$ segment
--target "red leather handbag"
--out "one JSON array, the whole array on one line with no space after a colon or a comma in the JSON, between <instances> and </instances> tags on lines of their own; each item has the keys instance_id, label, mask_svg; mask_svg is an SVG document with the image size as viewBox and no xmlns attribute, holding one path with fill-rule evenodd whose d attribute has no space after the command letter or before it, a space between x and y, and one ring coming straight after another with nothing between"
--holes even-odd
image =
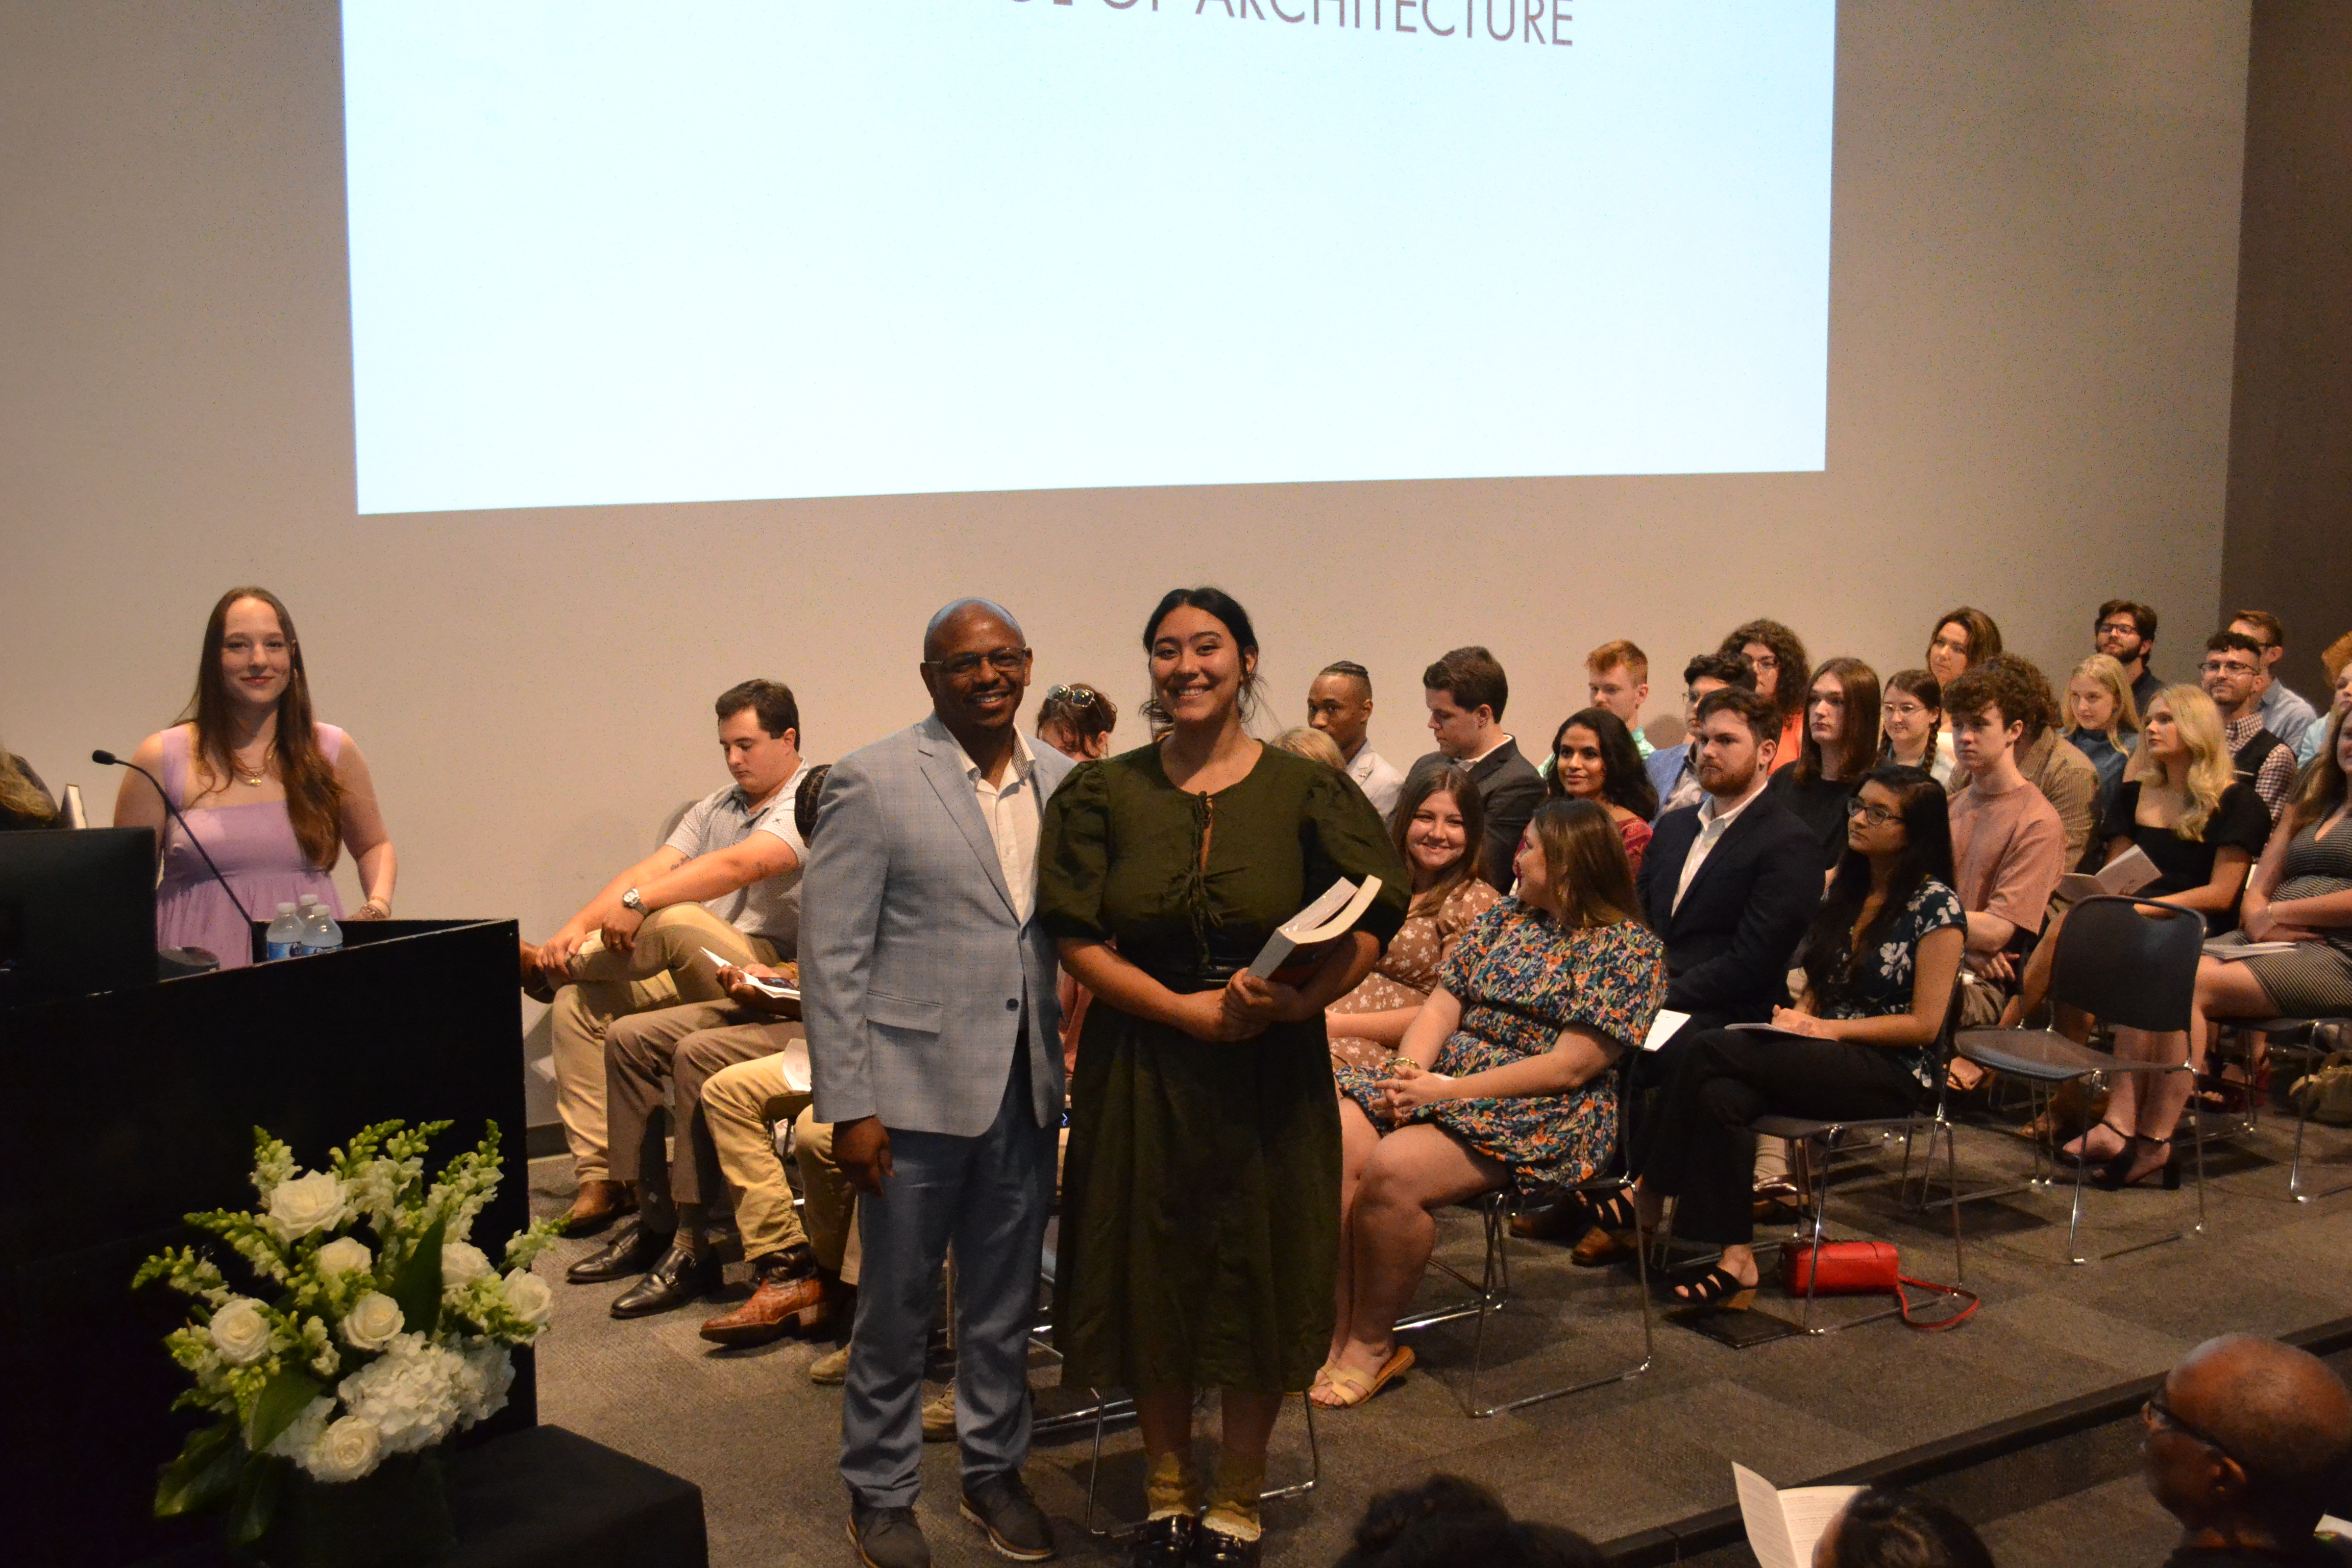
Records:
<instances>
[{"instance_id":1,"label":"red leather handbag","mask_svg":"<svg viewBox=\"0 0 2352 1568\"><path fill-rule=\"evenodd\" d=\"M1956 1327L1977 1310L1979 1299L1972 1292L1902 1275L1898 1249L1893 1244L1876 1241L1840 1241L1821 1244L1791 1244L1781 1248L1781 1284L1790 1296L1816 1295L1892 1294L1897 1298L1898 1310L1906 1325L1924 1331L1937 1331ZM1916 1318L1903 1288L1906 1285L1965 1300L1967 1305L1949 1316L1927 1321Z\"/></svg>"}]
</instances>

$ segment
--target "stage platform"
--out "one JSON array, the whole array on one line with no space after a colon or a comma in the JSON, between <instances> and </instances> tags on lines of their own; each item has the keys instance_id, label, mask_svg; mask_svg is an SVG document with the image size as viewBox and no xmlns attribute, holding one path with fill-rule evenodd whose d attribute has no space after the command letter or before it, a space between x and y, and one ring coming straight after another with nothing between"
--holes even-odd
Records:
<instances>
[{"instance_id":1,"label":"stage platform","mask_svg":"<svg viewBox=\"0 0 2352 1568\"><path fill-rule=\"evenodd\" d=\"M2113 1415L2133 1381L2157 1375L2200 1340L2232 1329L2282 1336L2338 1322L2352 1306L2352 1194L2295 1204L2285 1194L2293 1121L2268 1121L2248 1139L2210 1150L2207 1234L2080 1268L2066 1264L2064 1191L2016 1194L1966 1205L1966 1283L1985 1297L1976 1318L1951 1333L1917 1333L1893 1321L1737 1351L1660 1319L1652 1369L1642 1377L1486 1420L1467 1419L1458 1400L1472 1346L1467 1321L1415 1334L1423 1366L1368 1406L1318 1416L1322 1484L1308 1497L1268 1505L1268 1563L1317 1567L1335 1562L1370 1495L1445 1469L1490 1485L1521 1515L1566 1524L1652 1561L1671 1561L1674 1545L1649 1531L1693 1522L1731 1502L1734 1459L1785 1485L1801 1484L2007 1423L2026 1424L2016 1457L1980 1463L1954 1502L1977 1521L2004 1564L2142 1565L2165 1554L2172 1531L2133 1474L2137 1430ZM593 1243L555 1247L539 1267L556 1280L558 1313L539 1353L541 1416L685 1477L705 1489L713 1563L721 1568L849 1563L837 1473L838 1394L806 1379L816 1348L793 1340L750 1352L719 1352L697 1337L700 1310L619 1323L604 1308L623 1287L562 1285L561 1269ZM1521 1310L1489 1333L1489 1398L1600 1375L1640 1354L1631 1274L1573 1269L1560 1249L1515 1242ZM1832 1206L1833 1229L1899 1241L1906 1273L1944 1280L1952 1267L1948 1227L1900 1215L1888 1177L1843 1184ZM1029 1476L1073 1563L1117 1561L1117 1551L1082 1532L1089 1444L1082 1433L1041 1443ZM2095 1256L2192 1223L2196 1200L2184 1188L2090 1194L2085 1239ZM921 1514L939 1563L996 1562L956 1510L952 1445L929 1446ZM2027 1146L2002 1132L1962 1130L1963 1185L1979 1188L2029 1170ZM1139 1448L1130 1423L1106 1439L1102 1500L1125 1515L1139 1509ZM2352 1182L2352 1133L2314 1126L2305 1154L2307 1191ZM1295 1405L1276 1428L1270 1484L1307 1474L1306 1431ZM569 1198L568 1161L532 1163L534 1206L553 1213ZM1481 1247L1474 1219L1449 1217L1441 1252L1474 1273ZM2071 1402L2078 1416L2064 1437L2038 1427ZM1746 1560L1693 1541L1685 1554L1711 1563ZM1049 1358L1039 1357L1040 1388L1057 1381ZM1769 1286L1758 1304L1781 1309Z\"/></svg>"}]
</instances>

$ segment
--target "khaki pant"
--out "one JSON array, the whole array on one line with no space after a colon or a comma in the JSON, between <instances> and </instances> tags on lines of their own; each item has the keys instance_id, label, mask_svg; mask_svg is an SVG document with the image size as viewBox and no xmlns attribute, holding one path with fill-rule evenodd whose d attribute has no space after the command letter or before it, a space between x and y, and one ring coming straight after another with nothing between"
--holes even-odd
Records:
<instances>
[{"instance_id":1,"label":"khaki pant","mask_svg":"<svg viewBox=\"0 0 2352 1568\"><path fill-rule=\"evenodd\" d=\"M735 1192L736 1213L747 1259L767 1255L806 1240L821 1265L854 1286L858 1279L859 1250L854 1221L855 1193L832 1159L832 1127L814 1120L809 1095L786 1085L782 1057L768 1057L725 1068L709 1079L702 1090L703 1115L720 1171ZM788 1182L775 1148L775 1126L791 1119L805 1201L804 1217L795 1213Z\"/></svg>"},{"instance_id":2,"label":"khaki pant","mask_svg":"<svg viewBox=\"0 0 2352 1568\"><path fill-rule=\"evenodd\" d=\"M630 952L606 952L593 938L574 963L575 982L560 989L549 1018L558 1109L579 1182L610 1179L604 1043L614 1019L685 1002L719 1002L726 999L716 980L717 968L701 950L709 947L736 964L776 962L775 949L763 939L747 937L698 904L680 904L656 910L644 923Z\"/></svg>"},{"instance_id":3,"label":"khaki pant","mask_svg":"<svg viewBox=\"0 0 2352 1568\"><path fill-rule=\"evenodd\" d=\"M675 1229L674 1204L699 1206L718 1192L720 1173L703 1110L702 1091L708 1079L724 1068L773 1056L803 1037L798 1022L762 1018L730 1002L688 1004L614 1019L607 1035L608 1126L612 1178L636 1185L640 1213L648 1227L658 1232Z\"/></svg>"}]
</instances>

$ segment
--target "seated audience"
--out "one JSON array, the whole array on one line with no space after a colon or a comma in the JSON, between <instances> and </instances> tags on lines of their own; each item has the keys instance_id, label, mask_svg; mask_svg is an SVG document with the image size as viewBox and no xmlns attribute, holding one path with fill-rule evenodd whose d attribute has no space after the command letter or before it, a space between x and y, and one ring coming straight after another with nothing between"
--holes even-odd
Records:
<instances>
[{"instance_id":1,"label":"seated audience","mask_svg":"<svg viewBox=\"0 0 2352 1568\"><path fill-rule=\"evenodd\" d=\"M1505 670L1485 647L1474 646L1453 650L1423 670L1424 698L1437 750L1418 759L1408 773L1408 784L1415 774L1457 765L1468 773L1483 798L1486 831L1481 849L1480 873L1499 890L1508 891L1518 837L1545 793L1543 782L1500 724L1508 692Z\"/></svg>"},{"instance_id":2,"label":"seated audience","mask_svg":"<svg viewBox=\"0 0 2352 1568\"><path fill-rule=\"evenodd\" d=\"M2097 826L2096 805L2099 784L2096 766L2060 733L2064 716L2056 694L2038 666L2020 656L2002 653L1982 661L1977 668L2003 670L2018 691L2024 728L2015 752L2019 771L2056 810L2064 834L2065 865L2070 868L2082 864Z\"/></svg>"},{"instance_id":3,"label":"seated audience","mask_svg":"<svg viewBox=\"0 0 2352 1568\"><path fill-rule=\"evenodd\" d=\"M1317 677L1308 694L1308 723L1330 737L1344 758L1344 770L1353 778L1384 819L1395 812L1405 777L1368 744L1368 725L1374 708L1371 682L1363 665L1341 660L1326 667Z\"/></svg>"},{"instance_id":4,"label":"seated audience","mask_svg":"<svg viewBox=\"0 0 2352 1568\"><path fill-rule=\"evenodd\" d=\"M1665 944L1669 984L1665 1006L1693 1016L1682 1034L1637 1063L1637 1081L1646 1088L1668 1076L1686 1036L1735 1022L1762 1022L1789 999L1785 984L1791 957L1822 898L1822 879L1816 847L1805 825L1766 792L1778 740L1778 714L1759 694L1728 687L1700 699L1694 737L1704 804L1668 811L1659 820L1639 877L1638 890L1646 921Z\"/></svg>"},{"instance_id":5,"label":"seated audience","mask_svg":"<svg viewBox=\"0 0 2352 1568\"><path fill-rule=\"evenodd\" d=\"M2343 1487L2347 1461L2352 1461L2352 1395L2326 1363L2301 1349L2241 1333L2205 1341L2175 1365L2143 1407L2142 1465L2148 1489L2182 1527L2179 1542L2166 1568L2341 1568L2347 1559L2341 1545L2315 1538L2320 1521Z\"/></svg>"},{"instance_id":6,"label":"seated audience","mask_svg":"<svg viewBox=\"0 0 2352 1568\"><path fill-rule=\"evenodd\" d=\"M725 966L717 972L726 1002L686 1004L614 1018L605 1038L610 1173L636 1215L609 1244L566 1271L573 1284L644 1276L611 1303L611 1315L624 1319L653 1315L716 1292L722 1267L705 1228L705 1194L716 1195L721 1177L720 1149L705 1112L705 1086L724 1069L756 1062L782 1080L780 1053L803 1037L797 1001L772 999L746 982L746 974L797 984L793 952L781 953L781 965ZM819 1302L814 1263L804 1238L756 1237L744 1227L745 1257L761 1286L774 1279L809 1311ZM803 850L827 768L801 769L792 805L796 845ZM668 1113L674 1089L678 1119Z\"/></svg>"},{"instance_id":7,"label":"seated audience","mask_svg":"<svg viewBox=\"0 0 2352 1568\"><path fill-rule=\"evenodd\" d=\"M1108 754L1118 715L1114 703L1098 689L1083 682L1049 687L1040 706L1035 725L1035 737L1076 761L1099 760Z\"/></svg>"},{"instance_id":8,"label":"seated audience","mask_svg":"<svg viewBox=\"0 0 2352 1568\"><path fill-rule=\"evenodd\" d=\"M1658 813L1655 793L1635 749L1631 732L1614 713L1596 706L1573 714L1559 728L1550 749L1552 768L1548 795L1552 798L1591 799L1603 806L1621 831L1629 862L1637 873L1653 832L1650 820Z\"/></svg>"},{"instance_id":9,"label":"seated audience","mask_svg":"<svg viewBox=\"0 0 2352 1568\"><path fill-rule=\"evenodd\" d=\"M1767 618L1748 622L1727 635L1718 651L1738 657L1747 663L1755 678L1755 691L1774 707L1780 723L1771 771L1793 765L1800 752L1806 694L1800 683L1811 666L1802 640L1788 626Z\"/></svg>"},{"instance_id":10,"label":"seated audience","mask_svg":"<svg viewBox=\"0 0 2352 1568\"><path fill-rule=\"evenodd\" d=\"M1994 1568L1991 1555L1973 1528L1944 1505L1888 1488L1872 1487L1845 1504L1816 1543L1811 1568Z\"/></svg>"},{"instance_id":11,"label":"seated audience","mask_svg":"<svg viewBox=\"0 0 2352 1568\"><path fill-rule=\"evenodd\" d=\"M2270 836L2269 817L2251 788L2235 779L2213 704L2195 687L2179 686L2163 689L2150 705L2140 743L2101 830L2109 861L2137 847L2160 874L2137 895L2198 911L2217 930L2232 923L2251 866ZM2164 1151L2190 1087L2184 1075L2152 1076L2116 1074L2105 1120L2066 1146L2064 1153L2105 1168L2130 1153L2136 1138ZM2116 1054L2135 1060L2179 1060L2187 1048L2187 1038L2118 1028ZM2042 997L2063 921L2057 921L2033 956L2014 1013L2028 1016Z\"/></svg>"},{"instance_id":12,"label":"seated audience","mask_svg":"<svg viewBox=\"0 0 2352 1568\"><path fill-rule=\"evenodd\" d=\"M1381 1067L1392 1058L1459 939L1502 896L1477 874L1476 850L1483 838L1483 804L1466 774L1455 767L1418 774L1391 824L1391 837L1413 879L1407 918L1366 979L1326 1010L1332 1062L1370 1069Z\"/></svg>"},{"instance_id":13,"label":"seated audience","mask_svg":"<svg viewBox=\"0 0 2352 1568\"><path fill-rule=\"evenodd\" d=\"M2018 769L2016 750L2040 696L2013 666L1996 663L1965 672L1945 689L1946 716L1966 781L1950 797L1949 811L1956 890L1968 915L1961 1027L1993 1024L2014 986L2020 960L2045 922L2053 894L2066 868L2064 829L2054 808ZM1955 1079L1970 1088L1976 1076L1956 1067Z\"/></svg>"},{"instance_id":14,"label":"seated audience","mask_svg":"<svg viewBox=\"0 0 2352 1568\"><path fill-rule=\"evenodd\" d=\"M2136 704L2143 710L2166 683L2152 671L2151 659L2158 631L2158 614L2151 606L2121 598L2109 600L2100 606L2095 621L2095 650L2116 659L2124 671Z\"/></svg>"},{"instance_id":15,"label":"seated audience","mask_svg":"<svg viewBox=\"0 0 2352 1568\"><path fill-rule=\"evenodd\" d=\"M1939 784L1949 787L1958 767L1949 735L1942 724L1941 684L1923 668L1897 671L1887 679L1881 700L1881 720L1885 743L1877 759L1883 763L1916 767L1929 773Z\"/></svg>"},{"instance_id":16,"label":"seated audience","mask_svg":"<svg viewBox=\"0 0 2352 1568\"><path fill-rule=\"evenodd\" d=\"M1658 815L1683 805L1697 805L1706 795L1696 773L1696 755L1690 738L1696 728L1697 704L1709 691L1733 686L1751 691L1755 689L1754 672L1745 660L1736 656L1704 654L1688 660L1684 674L1684 741L1652 752L1644 766L1660 801Z\"/></svg>"},{"instance_id":17,"label":"seated audience","mask_svg":"<svg viewBox=\"0 0 2352 1568\"><path fill-rule=\"evenodd\" d=\"M1946 688L1961 673L2002 651L2002 640L1997 623L1983 611L1962 605L1946 615L1937 622L1925 658L1926 668Z\"/></svg>"},{"instance_id":18,"label":"seated audience","mask_svg":"<svg viewBox=\"0 0 2352 1568\"><path fill-rule=\"evenodd\" d=\"M1861 660L1842 656L1824 662L1814 674L1808 692L1805 730L1796 766L1774 773L1770 788L1777 798L1805 824L1819 843L1821 865L1825 876L1844 856L1848 834L1847 807L1861 779L1871 765L1880 730L1880 690L1875 672Z\"/></svg>"},{"instance_id":19,"label":"seated audience","mask_svg":"<svg viewBox=\"0 0 2352 1568\"><path fill-rule=\"evenodd\" d=\"M286 606L265 588L234 587L216 602L206 623L194 693L181 721L142 741L131 760L159 778L186 818L186 828L173 821L147 777L126 769L115 806L113 826L153 829L163 867L157 894L157 945L204 949L227 969L252 963L252 937L246 915L267 921L278 904L312 894L333 917L369 920L390 916L397 864L364 758L345 731L315 721L301 646ZM331 873L344 848L352 854L367 898L356 914L346 918ZM216 866L235 899L213 877Z\"/></svg>"},{"instance_id":20,"label":"seated audience","mask_svg":"<svg viewBox=\"0 0 2352 1568\"><path fill-rule=\"evenodd\" d=\"M2068 723L2065 738L2094 764L2099 783L2095 806L2102 820L2123 776L2132 745L2140 729L2141 714L2121 666L2109 656L2095 653L2079 663L2071 676L2065 698Z\"/></svg>"},{"instance_id":21,"label":"seated audience","mask_svg":"<svg viewBox=\"0 0 2352 1568\"><path fill-rule=\"evenodd\" d=\"M1589 705L1612 712L1625 725L1640 757L1646 760L1654 751L1643 730L1641 710L1649 694L1647 658L1644 652L1631 640L1620 638L1602 644L1586 656Z\"/></svg>"},{"instance_id":22,"label":"seated audience","mask_svg":"<svg viewBox=\"0 0 2352 1568\"><path fill-rule=\"evenodd\" d=\"M521 948L521 981L527 993L553 1003L550 1031L559 1112L573 1160L578 1195L564 1219L570 1235L592 1234L628 1210L630 1199L610 1174L605 1104L605 1036L614 1018L684 1004L717 1004L726 998L711 952L730 965L771 964L797 948L799 888L804 848L792 816L792 785L802 770L798 710L792 691L782 683L752 679L730 689L714 704L722 754L735 783L690 806L661 848L616 875L542 946Z\"/></svg>"},{"instance_id":23,"label":"seated audience","mask_svg":"<svg viewBox=\"0 0 2352 1568\"><path fill-rule=\"evenodd\" d=\"M1346 761L1339 749L1326 732L1310 727L1297 726L1281 732L1269 742L1278 749L1322 764L1342 773L1346 773Z\"/></svg>"},{"instance_id":24,"label":"seated audience","mask_svg":"<svg viewBox=\"0 0 2352 1568\"><path fill-rule=\"evenodd\" d=\"M1562 1528L1515 1521L1492 1491L1462 1478L1440 1474L1415 1488L1377 1493L1354 1531L1350 1550L1340 1559L1337 1568L1600 1568L1602 1560L1596 1547L1580 1536Z\"/></svg>"},{"instance_id":25,"label":"seated audience","mask_svg":"<svg viewBox=\"0 0 2352 1568\"><path fill-rule=\"evenodd\" d=\"M1753 1289L1758 1280L1751 1203L1752 1122L1769 1113L1874 1120L1904 1115L1926 1104L1935 1093L1935 1053L1961 961L1966 919L1954 889L1948 809L1942 788L1918 769L1887 766L1872 770L1850 801L1848 846L1803 943L1804 993L1794 1008L1775 1008L1771 1022L1783 1035L1712 1028L1698 1034L1685 1051L1648 1136L1633 1204L1643 1232L1656 1229L1665 1198L1679 1200L1673 1228L1679 1239L1723 1246L1719 1265L1675 1293L1687 1303L1714 1303ZM1622 1226L1630 1220L1622 1197L1587 1205L1592 1223Z\"/></svg>"},{"instance_id":26,"label":"seated audience","mask_svg":"<svg viewBox=\"0 0 2352 1568\"><path fill-rule=\"evenodd\" d=\"M2226 629L2253 638L2260 649L2266 677L2256 705L2263 727L2294 751L2298 765L2306 764L2316 755L2321 739L2319 715L2311 703L2284 685L2278 669L2285 649L2285 632L2282 622L2274 615L2260 610L2240 610L2233 613Z\"/></svg>"},{"instance_id":27,"label":"seated audience","mask_svg":"<svg viewBox=\"0 0 2352 1568\"><path fill-rule=\"evenodd\" d=\"M1516 858L1519 892L1480 917L1443 965L1434 988L1385 1069L1337 1068L1343 1136L1338 1319L1329 1357L1309 1396L1326 1406L1351 1406L1370 1398L1412 1363L1412 1352L1395 1345L1392 1327L1416 1290L1434 1238L1430 1210L1512 1184L1530 1193L1587 1181L1612 1157L1617 1136L1617 1098L1609 1082L1611 1066L1643 1041L1665 991L1662 943L1643 927L1621 837L1604 810L1590 801L1552 800L1536 811Z\"/></svg>"},{"instance_id":28,"label":"seated audience","mask_svg":"<svg viewBox=\"0 0 2352 1568\"><path fill-rule=\"evenodd\" d=\"M2208 638L2206 656L2200 668L2200 685L2219 710L2238 777L2252 785L2274 823L2294 792L2297 765L2294 751L2263 726L2258 705L2267 675L2260 643L2240 632L2221 631Z\"/></svg>"},{"instance_id":29,"label":"seated audience","mask_svg":"<svg viewBox=\"0 0 2352 1568\"><path fill-rule=\"evenodd\" d=\"M23 759L0 745L0 831L54 827L60 825L58 806L42 781Z\"/></svg>"}]
</instances>

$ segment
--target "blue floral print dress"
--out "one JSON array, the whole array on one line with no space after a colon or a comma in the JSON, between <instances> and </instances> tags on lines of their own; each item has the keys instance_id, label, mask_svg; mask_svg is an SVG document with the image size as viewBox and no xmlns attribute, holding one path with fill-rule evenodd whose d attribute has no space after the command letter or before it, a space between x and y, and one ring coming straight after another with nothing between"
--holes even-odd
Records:
<instances>
[{"instance_id":1,"label":"blue floral print dress","mask_svg":"<svg viewBox=\"0 0 2352 1568\"><path fill-rule=\"evenodd\" d=\"M1955 890L1932 878L1921 883L1870 954L1855 966L1842 942L1826 972L1845 976L1833 995L1819 998L1821 1016L1834 1019L1855 1019L1908 1013L1912 1009L1916 958L1924 938L1948 926L1965 928L1965 911ZM1905 1066L1931 1092L1936 1087L1928 1047L1904 1053Z\"/></svg>"}]
</instances>

